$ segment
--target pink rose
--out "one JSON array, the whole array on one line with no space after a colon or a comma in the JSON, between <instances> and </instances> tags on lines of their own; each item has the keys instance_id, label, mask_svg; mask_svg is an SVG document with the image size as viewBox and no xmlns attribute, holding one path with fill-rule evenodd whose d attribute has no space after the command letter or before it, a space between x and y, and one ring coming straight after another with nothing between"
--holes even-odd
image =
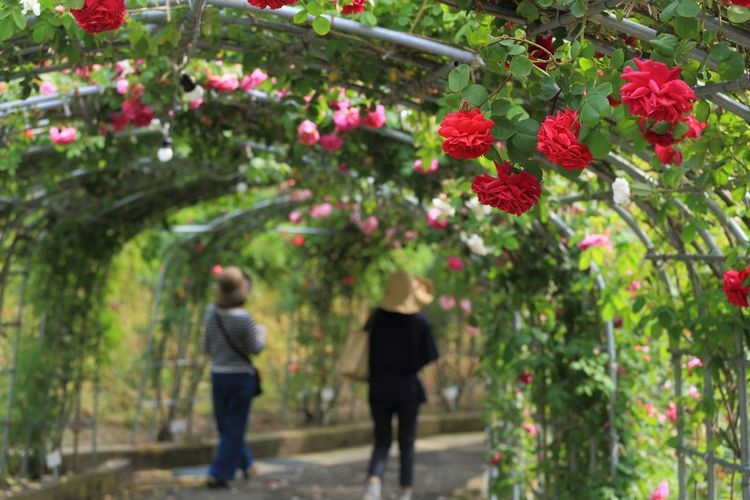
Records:
<instances>
[{"instance_id":1,"label":"pink rose","mask_svg":"<svg viewBox=\"0 0 750 500\"><path fill-rule=\"evenodd\" d=\"M427 214L427 221L428 225L436 229L444 229L448 227L448 222L447 218L439 208L435 207L429 210Z\"/></svg>"},{"instance_id":2,"label":"pink rose","mask_svg":"<svg viewBox=\"0 0 750 500\"><path fill-rule=\"evenodd\" d=\"M367 113L362 121L365 127L372 128L380 128L385 124L386 120L385 109L383 105L377 104L374 112L367 112Z\"/></svg>"},{"instance_id":3,"label":"pink rose","mask_svg":"<svg viewBox=\"0 0 750 500\"><path fill-rule=\"evenodd\" d=\"M669 496L669 485L667 481L663 481L658 484L656 488L649 497L649 500L667 500Z\"/></svg>"},{"instance_id":4,"label":"pink rose","mask_svg":"<svg viewBox=\"0 0 750 500\"><path fill-rule=\"evenodd\" d=\"M416 238L417 234L415 231L411 230L408 230L404 232L404 238L406 241L410 241Z\"/></svg>"},{"instance_id":5,"label":"pink rose","mask_svg":"<svg viewBox=\"0 0 750 500\"><path fill-rule=\"evenodd\" d=\"M215 275L220 275L223 271L223 266L217 264L212 267L212 273Z\"/></svg>"},{"instance_id":6,"label":"pink rose","mask_svg":"<svg viewBox=\"0 0 750 500\"><path fill-rule=\"evenodd\" d=\"M298 126L297 133L298 139L300 143L306 146L312 146L318 143L320 137L317 125L313 122L309 120L305 120Z\"/></svg>"},{"instance_id":7,"label":"pink rose","mask_svg":"<svg viewBox=\"0 0 750 500\"><path fill-rule=\"evenodd\" d=\"M458 257L452 256L447 257L447 265L449 270L455 271L459 271L463 270L464 264L462 260Z\"/></svg>"},{"instance_id":8,"label":"pink rose","mask_svg":"<svg viewBox=\"0 0 750 500\"><path fill-rule=\"evenodd\" d=\"M471 300L467 298L462 298L459 303L461 308L466 315L471 314L472 310L472 304Z\"/></svg>"},{"instance_id":9,"label":"pink rose","mask_svg":"<svg viewBox=\"0 0 750 500\"><path fill-rule=\"evenodd\" d=\"M77 129L73 127L51 127L50 130L50 137L53 143L59 145L66 145L76 140L77 136Z\"/></svg>"},{"instance_id":10,"label":"pink rose","mask_svg":"<svg viewBox=\"0 0 750 500\"><path fill-rule=\"evenodd\" d=\"M433 159L430 164L429 169L425 170L421 158L414 161L413 167L416 172L422 175L428 175L434 173L439 167L439 163L437 159Z\"/></svg>"},{"instance_id":11,"label":"pink rose","mask_svg":"<svg viewBox=\"0 0 750 500\"><path fill-rule=\"evenodd\" d=\"M675 403L671 402L670 402L667 409L665 413L665 415L670 421L675 422L677 421L677 408Z\"/></svg>"},{"instance_id":12,"label":"pink rose","mask_svg":"<svg viewBox=\"0 0 750 500\"><path fill-rule=\"evenodd\" d=\"M326 150L330 152L336 151L341 148L344 142L342 138L335 134L326 134L320 137L320 145Z\"/></svg>"},{"instance_id":13,"label":"pink rose","mask_svg":"<svg viewBox=\"0 0 750 500\"><path fill-rule=\"evenodd\" d=\"M116 90L118 94L123 95L127 94L127 93L129 89L129 83L127 79L121 78L116 81Z\"/></svg>"},{"instance_id":14,"label":"pink rose","mask_svg":"<svg viewBox=\"0 0 750 500\"><path fill-rule=\"evenodd\" d=\"M330 216L333 210L333 206L329 203L320 203L322 204L313 205L310 212L310 216L314 219L318 219L323 218Z\"/></svg>"},{"instance_id":15,"label":"pink rose","mask_svg":"<svg viewBox=\"0 0 750 500\"><path fill-rule=\"evenodd\" d=\"M534 423L524 423L522 426L525 431L530 435L535 438L537 434L537 429Z\"/></svg>"},{"instance_id":16,"label":"pink rose","mask_svg":"<svg viewBox=\"0 0 750 500\"><path fill-rule=\"evenodd\" d=\"M298 223L302 218L302 214L298 211L293 211L289 213L288 218L290 222L294 223Z\"/></svg>"},{"instance_id":17,"label":"pink rose","mask_svg":"<svg viewBox=\"0 0 750 500\"><path fill-rule=\"evenodd\" d=\"M45 81L40 86L40 94L43 95L47 95L54 94L58 92L58 89L54 83Z\"/></svg>"},{"instance_id":18,"label":"pink rose","mask_svg":"<svg viewBox=\"0 0 750 500\"><path fill-rule=\"evenodd\" d=\"M190 101L188 104L188 109L193 110L199 108L203 103L203 98L201 98L194 101Z\"/></svg>"},{"instance_id":19,"label":"pink rose","mask_svg":"<svg viewBox=\"0 0 750 500\"><path fill-rule=\"evenodd\" d=\"M688 369L692 370L693 368L698 367L702 367L703 365L702 360L699 358L694 356L690 356L687 365Z\"/></svg>"},{"instance_id":20,"label":"pink rose","mask_svg":"<svg viewBox=\"0 0 750 500\"><path fill-rule=\"evenodd\" d=\"M312 192L308 189L298 189L291 192L290 195L291 200L298 202L309 200L312 196Z\"/></svg>"},{"instance_id":21,"label":"pink rose","mask_svg":"<svg viewBox=\"0 0 750 500\"><path fill-rule=\"evenodd\" d=\"M360 125L360 118L359 109L354 107L345 107L334 112L333 119L336 126L342 131L347 131L356 128Z\"/></svg>"},{"instance_id":22,"label":"pink rose","mask_svg":"<svg viewBox=\"0 0 750 500\"><path fill-rule=\"evenodd\" d=\"M379 224L378 219L374 216L370 216L363 221L360 225L360 229L364 234L368 235L372 233L377 230Z\"/></svg>"},{"instance_id":23,"label":"pink rose","mask_svg":"<svg viewBox=\"0 0 750 500\"><path fill-rule=\"evenodd\" d=\"M593 235L587 235L582 242L578 243L578 248L582 250L592 247L603 247L612 252L613 246L607 235L603 234L595 234Z\"/></svg>"},{"instance_id":24,"label":"pink rose","mask_svg":"<svg viewBox=\"0 0 750 500\"><path fill-rule=\"evenodd\" d=\"M438 299L439 304L442 309L446 311L452 310L456 305L456 301L453 296L441 295Z\"/></svg>"},{"instance_id":25,"label":"pink rose","mask_svg":"<svg viewBox=\"0 0 750 500\"><path fill-rule=\"evenodd\" d=\"M220 93L227 93L236 90L239 86L239 81L237 76L231 73L227 73L220 76L210 75L206 87L215 90Z\"/></svg>"},{"instance_id":26,"label":"pink rose","mask_svg":"<svg viewBox=\"0 0 750 500\"><path fill-rule=\"evenodd\" d=\"M268 75L260 69L256 68L250 75L245 75L242 79L240 86L241 89L247 92L255 88L261 84L268 79Z\"/></svg>"}]
</instances>

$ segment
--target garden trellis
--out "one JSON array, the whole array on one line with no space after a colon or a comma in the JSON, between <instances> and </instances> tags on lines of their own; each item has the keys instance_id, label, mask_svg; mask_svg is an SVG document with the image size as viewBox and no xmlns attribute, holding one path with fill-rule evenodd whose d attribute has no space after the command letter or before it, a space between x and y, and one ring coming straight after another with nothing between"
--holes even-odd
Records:
<instances>
[{"instance_id":1,"label":"garden trellis","mask_svg":"<svg viewBox=\"0 0 750 500\"><path fill-rule=\"evenodd\" d=\"M3 4L0 17L1 78L11 82L13 99L0 97L0 136L8 153L0 162L5 181L0 196L4 265L0 283L2 311L2 355L9 367L0 373L6 385L0 473L5 474L18 445L11 445L19 361L26 355L21 340L46 327L40 314L55 295L63 323L51 323L53 337L70 335L96 358L99 304L93 296L90 311L76 309L73 297L94 294L105 285L107 264L122 245L145 228L156 226L171 210L224 196L240 182L249 182L251 191L275 187L290 171L258 166L239 173L237 166L248 162L247 138L272 146L274 156L302 172L298 180L336 190L334 164L346 160L357 174L342 184L367 195L367 176L425 200L445 189L460 197L466 186L442 184L419 175L403 176L405 158L417 156L426 164L439 153L435 116L455 111L464 101L481 108L505 129L506 156L489 153L492 160L511 160L533 173L544 172L545 209L534 212L549 234L572 240L586 225L568 210L586 204L618 218L644 250L640 257L653 263L663 291L654 304L639 303L670 335L673 387L676 400L676 481L681 499L699 493L715 499L724 478L716 469L740 473L742 498L750 498L750 451L747 404L747 319L741 312L714 312L724 270L748 264L748 155L733 145L747 138L750 37L742 8L689 0L652 2L624 1L448 1L399 6L377 1L358 21L339 16L322 0L275 10L257 9L240 0L195 1L187 3L148 2L133 6L122 36L82 37L67 12L20 19L20 6ZM651 57L683 65L708 125L705 139L686 145L685 166L661 167L647 148L634 121L613 107L595 109L586 127L609 144L585 170L591 178L554 179L555 164L527 146L518 116L529 126L549 113L544 108L593 106L598 90L615 80L626 59ZM390 106L387 127L360 134L346 156L290 145L290 136L303 117L325 119L324 104L346 93L347 98ZM276 97L271 85L239 95L218 93L194 113L186 109L179 76L186 72L202 83L203 74L222 70L214 59L223 58L226 65L261 66L292 91L292 97ZM139 76L147 84L155 119L143 127L111 132L108 119L119 110L112 82L114 60L144 58ZM682 365L687 356L698 356L703 362L702 435L688 428ZM74 373L52 380L71 387L51 415L51 426L81 421L70 416L83 380L98 368L71 362ZM60 123L78 124L87 135L82 146L52 148L38 137L40 131ZM556 42L547 62L575 68L554 80L531 56L533 37L553 32ZM612 294L602 282L597 307L607 326L610 377L616 381ZM611 201L609 185L623 175L631 180L636 196L627 208ZM611 481L617 477L618 429L610 413ZM70 90L30 96L38 79L52 79ZM165 140L173 141L178 159L161 164L153 155ZM106 69L91 82L74 74L77 67L101 64ZM452 162L442 166L457 178L480 168ZM688 457L704 465L705 481L690 477ZM534 233L529 224L513 223L519 241ZM701 337L702 332L731 337L731 345ZM69 255L82 243L91 244L85 256ZM321 95L306 103L301 95L314 90ZM582 257L593 271L604 263ZM613 389L609 409L614 413L618 394ZM454 81L455 75L468 75L463 87ZM53 340L55 348L68 349L64 340ZM65 264L72 272L55 281ZM33 289L48 281L49 290ZM99 130L110 136L96 140Z\"/></svg>"}]
</instances>

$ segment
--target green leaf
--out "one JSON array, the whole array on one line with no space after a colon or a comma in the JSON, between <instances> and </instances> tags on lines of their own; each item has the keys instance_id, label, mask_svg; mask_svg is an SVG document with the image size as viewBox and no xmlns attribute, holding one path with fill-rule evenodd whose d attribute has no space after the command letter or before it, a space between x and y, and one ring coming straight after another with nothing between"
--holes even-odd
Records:
<instances>
[{"instance_id":1,"label":"green leaf","mask_svg":"<svg viewBox=\"0 0 750 500\"><path fill-rule=\"evenodd\" d=\"M16 30L16 24L12 17L7 17L7 18L0 20L0 42L11 38L14 34Z\"/></svg>"},{"instance_id":2,"label":"green leaf","mask_svg":"<svg viewBox=\"0 0 750 500\"><path fill-rule=\"evenodd\" d=\"M619 68L623 65L624 61L624 51L619 48L612 53L611 58L611 67L615 68Z\"/></svg>"},{"instance_id":3,"label":"green leaf","mask_svg":"<svg viewBox=\"0 0 750 500\"><path fill-rule=\"evenodd\" d=\"M695 109L695 116L698 121L706 121L710 113L710 106L707 101L701 100L696 104Z\"/></svg>"},{"instance_id":4,"label":"green leaf","mask_svg":"<svg viewBox=\"0 0 750 500\"><path fill-rule=\"evenodd\" d=\"M609 139L601 133L593 129L587 136L583 142L587 145L592 155L597 159L605 158L610 151L611 147Z\"/></svg>"},{"instance_id":5,"label":"green leaf","mask_svg":"<svg viewBox=\"0 0 750 500\"><path fill-rule=\"evenodd\" d=\"M689 125L685 122L682 121L675 124L672 134L673 138L676 140L682 137L687 133L689 129Z\"/></svg>"},{"instance_id":6,"label":"green leaf","mask_svg":"<svg viewBox=\"0 0 750 500\"><path fill-rule=\"evenodd\" d=\"M519 55L513 57L510 64L510 68L511 72L515 77L522 78L527 77L531 73L532 69L532 64L528 58L524 55Z\"/></svg>"},{"instance_id":7,"label":"green leaf","mask_svg":"<svg viewBox=\"0 0 750 500\"><path fill-rule=\"evenodd\" d=\"M17 27L21 30L25 29L27 23L26 18L20 11L16 10L14 10L12 15L15 23Z\"/></svg>"},{"instance_id":8,"label":"green leaf","mask_svg":"<svg viewBox=\"0 0 750 500\"><path fill-rule=\"evenodd\" d=\"M488 97L488 92L483 86L475 84L471 84L465 89L462 94L463 98L469 101L471 105L475 107L481 105Z\"/></svg>"},{"instance_id":9,"label":"green leaf","mask_svg":"<svg viewBox=\"0 0 750 500\"><path fill-rule=\"evenodd\" d=\"M448 78L448 88L454 92L460 92L468 85L470 78L470 70L469 66L465 64L461 64L450 72Z\"/></svg>"},{"instance_id":10,"label":"green leaf","mask_svg":"<svg viewBox=\"0 0 750 500\"><path fill-rule=\"evenodd\" d=\"M657 39L649 40L648 43L658 52L664 56L669 57L673 57L680 40L674 35L661 33Z\"/></svg>"},{"instance_id":11,"label":"green leaf","mask_svg":"<svg viewBox=\"0 0 750 500\"><path fill-rule=\"evenodd\" d=\"M321 36L325 35L330 32L331 26L330 22L327 17L321 16L317 16L314 20L312 24L313 29L315 33Z\"/></svg>"},{"instance_id":12,"label":"green leaf","mask_svg":"<svg viewBox=\"0 0 750 500\"><path fill-rule=\"evenodd\" d=\"M518 5L517 10L518 14L527 19L527 21L533 21L539 18L539 11L536 5L532 1L528 0L523 0L525 1Z\"/></svg>"},{"instance_id":13,"label":"green leaf","mask_svg":"<svg viewBox=\"0 0 750 500\"><path fill-rule=\"evenodd\" d=\"M324 10L323 6L316 2L308 2L305 7L305 9L310 15L315 16L319 16L323 14Z\"/></svg>"},{"instance_id":14,"label":"green leaf","mask_svg":"<svg viewBox=\"0 0 750 500\"><path fill-rule=\"evenodd\" d=\"M501 117L506 116L506 113L510 110L512 103L506 99L499 99L492 102L491 111L491 115L494 117Z\"/></svg>"},{"instance_id":15,"label":"green leaf","mask_svg":"<svg viewBox=\"0 0 750 500\"><path fill-rule=\"evenodd\" d=\"M520 150L526 152L533 152L536 148L538 138L539 124L536 120L530 119L519 121L515 127L516 133L511 139L511 143Z\"/></svg>"},{"instance_id":16,"label":"green leaf","mask_svg":"<svg viewBox=\"0 0 750 500\"><path fill-rule=\"evenodd\" d=\"M733 23L743 23L750 20L750 8L745 8L738 6L733 6L728 8L727 14L728 20Z\"/></svg>"},{"instance_id":17,"label":"green leaf","mask_svg":"<svg viewBox=\"0 0 750 500\"><path fill-rule=\"evenodd\" d=\"M744 60L741 54L734 50L732 50L730 57L726 60L719 63L718 66L718 70L720 77L724 80L736 80L742 77L745 69Z\"/></svg>"},{"instance_id":18,"label":"green leaf","mask_svg":"<svg viewBox=\"0 0 750 500\"><path fill-rule=\"evenodd\" d=\"M468 35L467 39L472 46L477 47L483 47L489 44L490 40L490 36L489 29L485 27L482 27L478 29L473 31Z\"/></svg>"},{"instance_id":19,"label":"green leaf","mask_svg":"<svg viewBox=\"0 0 750 500\"><path fill-rule=\"evenodd\" d=\"M302 24L306 22L308 18L308 12L304 9L299 11L295 14L293 18L293 22L296 24Z\"/></svg>"},{"instance_id":20,"label":"green leaf","mask_svg":"<svg viewBox=\"0 0 750 500\"><path fill-rule=\"evenodd\" d=\"M676 13L680 16L686 18L693 18L697 16L700 12L700 8L698 4L693 0L681 0L679 4L676 9Z\"/></svg>"}]
</instances>

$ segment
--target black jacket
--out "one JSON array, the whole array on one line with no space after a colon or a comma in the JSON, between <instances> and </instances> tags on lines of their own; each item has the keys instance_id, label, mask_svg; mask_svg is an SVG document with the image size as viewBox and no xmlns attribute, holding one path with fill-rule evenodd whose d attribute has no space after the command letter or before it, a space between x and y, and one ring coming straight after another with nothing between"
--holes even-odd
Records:
<instances>
[{"instance_id":1,"label":"black jacket","mask_svg":"<svg viewBox=\"0 0 750 500\"><path fill-rule=\"evenodd\" d=\"M439 355L431 328L426 318L421 314L401 314L377 308L371 315L365 327L369 334L369 400L376 403L394 405L418 404L426 401L425 390L417 374L424 366L437 359Z\"/></svg>"}]
</instances>

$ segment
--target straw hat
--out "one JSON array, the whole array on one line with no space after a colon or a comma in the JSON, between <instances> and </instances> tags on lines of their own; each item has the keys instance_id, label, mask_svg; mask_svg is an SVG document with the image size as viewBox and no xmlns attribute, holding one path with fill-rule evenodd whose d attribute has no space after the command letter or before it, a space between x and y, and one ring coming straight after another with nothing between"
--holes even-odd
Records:
<instances>
[{"instance_id":1,"label":"straw hat","mask_svg":"<svg viewBox=\"0 0 750 500\"><path fill-rule=\"evenodd\" d=\"M433 301L433 283L428 279L411 275L407 272L403 270L398 270L391 275L388 281L384 296L380 303L380 307L387 311L405 314L414 314L418 312Z\"/></svg>"},{"instance_id":2,"label":"straw hat","mask_svg":"<svg viewBox=\"0 0 750 500\"><path fill-rule=\"evenodd\" d=\"M250 281L242 270L235 266L229 266L224 268L218 277L218 291L215 303L219 308L227 308L236 307L242 305L245 301L250 288Z\"/></svg>"}]
</instances>

